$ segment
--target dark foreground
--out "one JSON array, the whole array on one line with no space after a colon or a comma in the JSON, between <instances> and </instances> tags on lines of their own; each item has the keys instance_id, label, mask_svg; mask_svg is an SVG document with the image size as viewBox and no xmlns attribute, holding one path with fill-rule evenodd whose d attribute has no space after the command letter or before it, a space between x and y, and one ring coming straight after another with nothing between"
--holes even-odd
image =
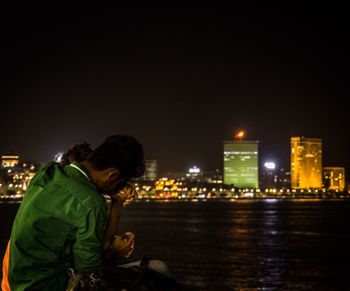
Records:
<instances>
[{"instance_id":1,"label":"dark foreground","mask_svg":"<svg viewBox=\"0 0 350 291\"><path fill-rule=\"evenodd\" d=\"M136 255L162 259L167 263L180 283L188 290L237 290L241 289L276 290L349 290L350 266L350 201L300 201L250 200L231 202L138 202L125 209L121 223L122 230L129 230L136 233ZM0 248L2 257L10 232L11 224L19 204L0 204Z\"/></svg>"}]
</instances>

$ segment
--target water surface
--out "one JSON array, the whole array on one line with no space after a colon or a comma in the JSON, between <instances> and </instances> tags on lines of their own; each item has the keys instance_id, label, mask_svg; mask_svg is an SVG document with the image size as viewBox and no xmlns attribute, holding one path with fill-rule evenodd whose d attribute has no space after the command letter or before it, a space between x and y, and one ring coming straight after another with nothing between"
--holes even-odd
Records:
<instances>
[{"instance_id":1,"label":"water surface","mask_svg":"<svg viewBox=\"0 0 350 291\"><path fill-rule=\"evenodd\" d=\"M244 201L176 202L137 202L124 210L120 226L123 231L133 231L136 235L136 255L162 259L169 265L176 278L191 290L343 290L349 290L350 274L350 201L305 201L248 200ZM18 204L0 204L0 249L2 255L9 235L13 218L18 208Z\"/></svg>"}]
</instances>

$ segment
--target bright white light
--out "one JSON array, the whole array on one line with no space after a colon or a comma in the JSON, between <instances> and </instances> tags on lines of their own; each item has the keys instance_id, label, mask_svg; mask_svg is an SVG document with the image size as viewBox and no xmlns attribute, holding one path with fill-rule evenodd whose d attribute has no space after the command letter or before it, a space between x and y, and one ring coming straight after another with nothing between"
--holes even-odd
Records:
<instances>
[{"instance_id":1,"label":"bright white light","mask_svg":"<svg viewBox=\"0 0 350 291\"><path fill-rule=\"evenodd\" d=\"M273 162L265 162L264 165L267 169L275 169L276 167L275 163Z\"/></svg>"},{"instance_id":2,"label":"bright white light","mask_svg":"<svg viewBox=\"0 0 350 291\"><path fill-rule=\"evenodd\" d=\"M62 159L63 153L61 152L59 152L55 154L54 159L55 162L60 163Z\"/></svg>"},{"instance_id":3,"label":"bright white light","mask_svg":"<svg viewBox=\"0 0 350 291\"><path fill-rule=\"evenodd\" d=\"M200 169L198 167L194 166L189 169L189 173L193 174L194 173L200 173Z\"/></svg>"},{"instance_id":4,"label":"bright white light","mask_svg":"<svg viewBox=\"0 0 350 291\"><path fill-rule=\"evenodd\" d=\"M264 201L268 203L273 203L278 202L278 199L270 198L264 199Z\"/></svg>"}]
</instances>

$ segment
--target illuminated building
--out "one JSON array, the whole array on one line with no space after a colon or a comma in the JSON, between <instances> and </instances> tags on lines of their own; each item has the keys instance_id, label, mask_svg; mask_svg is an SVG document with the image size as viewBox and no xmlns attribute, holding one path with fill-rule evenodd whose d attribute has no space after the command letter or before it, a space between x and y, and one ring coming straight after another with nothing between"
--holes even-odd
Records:
<instances>
[{"instance_id":1,"label":"illuminated building","mask_svg":"<svg viewBox=\"0 0 350 291\"><path fill-rule=\"evenodd\" d=\"M35 175L37 166L32 163L30 164L25 163L21 165L17 165L16 167L11 167L11 169L8 169L6 173L7 175L6 183L2 186L3 190L1 191L10 195L20 194L24 194L32 177Z\"/></svg>"},{"instance_id":2,"label":"illuminated building","mask_svg":"<svg viewBox=\"0 0 350 291\"><path fill-rule=\"evenodd\" d=\"M278 177L276 173L276 166L274 162L265 162L263 167L260 173L260 180L261 188L267 189L268 188L276 188L277 186Z\"/></svg>"},{"instance_id":3,"label":"illuminated building","mask_svg":"<svg viewBox=\"0 0 350 291\"><path fill-rule=\"evenodd\" d=\"M189 168L188 172L186 174L186 178L189 180L194 181L198 181L198 182L202 180L203 174L201 170L201 169L196 166L192 166L194 167Z\"/></svg>"},{"instance_id":4,"label":"illuminated building","mask_svg":"<svg viewBox=\"0 0 350 291\"><path fill-rule=\"evenodd\" d=\"M329 190L344 191L345 189L345 169L342 167L324 167L323 170L323 183L325 188Z\"/></svg>"},{"instance_id":5,"label":"illuminated building","mask_svg":"<svg viewBox=\"0 0 350 291\"><path fill-rule=\"evenodd\" d=\"M232 140L223 142L224 152L224 183L228 185L233 184L234 187L243 188L258 188L259 183L258 172L258 141L238 140Z\"/></svg>"},{"instance_id":6,"label":"illuminated building","mask_svg":"<svg viewBox=\"0 0 350 291\"><path fill-rule=\"evenodd\" d=\"M218 169L217 169L214 171L206 172L206 174L204 178L204 181L209 184L223 184L223 172Z\"/></svg>"},{"instance_id":7,"label":"illuminated building","mask_svg":"<svg viewBox=\"0 0 350 291\"><path fill-rule=\"evenodd\" d=\"M16 167L18 165L19 161L19 156L17 155L2 155L1 158L1 165L3 168Z\"/></svg>"},{"instance_id":8,"label":"illuminated building","mask_svg":"<svg viewBox=\"0 0 350 291\"><path fill-rule=\"evenodd\" d=\"M155 181L156 198L177 198L178 196L178 186L180 184L173 179L169 179L165 177Z\"/></svg>"},{"instance_id":9,"label":"illuminated building","mask_svg":"<svg viewBox=\"0 0 350 291\"><path fill-rule=\"evenodd\" d=\"M143 181L153 181L157 180L157 175L158 167L157 160L145 160L145 172L143 177L142 178Z\"/></svg>"},{"instance_id":10,"label":"illuminated building","mask_svg":"<svg viewBox=\"0 0 350 291\"><path fill-rule=\"evenodd\" d=\"M262 189L280 189L278 190L285 189L290 189L290 171L283 168L279 168L273 167L268 165L268 163L265 163L263 168L261 169L260 174L259 181Z\"/></svg>"},{"instance_id":11,"label":"illuminated building","mask_svg":"<svg viewBox=\"0 0 350 291\"><path fill-rule=\"evenodd\" d=\"M291 187L291 183L290 176L291 174L289 169L287 170L283 168L282 168L278 170L277 175L277 183L276 187L279 189L290 189Z\"/></svg>"},{"instance_id":12,"label":"illuminated building","mask_svg":"<svg viewBox=\"0 0 350 291\"><path fill-rule=\"evenodd\" d=\"M320 189L322 186L322 140L320 139L313 138L295 137L291 137L291 185L293 189Z\"/></svg>"},{"instance_id":13,"label":"illuminated building","mask_svg":"<svg viewBox=\"0 0 350 291\"><path fill-rule=\"evenodd\" d=\"M30 181L35 174L36 172L36 166L33 164L29 164L25 163L15 171L14 170L11 174L13 180L13 184L16 189L17 193L21 193L25 191Z\"/></svg>"}]
</instances>

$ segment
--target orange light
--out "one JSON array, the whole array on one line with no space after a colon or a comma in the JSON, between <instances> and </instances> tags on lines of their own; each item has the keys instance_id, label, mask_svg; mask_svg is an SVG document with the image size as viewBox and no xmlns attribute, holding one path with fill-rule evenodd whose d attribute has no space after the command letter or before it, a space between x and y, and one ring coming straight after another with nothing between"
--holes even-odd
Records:
<instances>
[{"instance_id":1,"label":"orange light","mask_svg":"<svg viewBox=\"0 0 350 291\"><path fill-rule=\"evenodd\" d=\"M242 139L244 137L245 133L244 131L238 131L240 132L236 133L235 138L238 139Z\"/></svg>"}]
</instances>

